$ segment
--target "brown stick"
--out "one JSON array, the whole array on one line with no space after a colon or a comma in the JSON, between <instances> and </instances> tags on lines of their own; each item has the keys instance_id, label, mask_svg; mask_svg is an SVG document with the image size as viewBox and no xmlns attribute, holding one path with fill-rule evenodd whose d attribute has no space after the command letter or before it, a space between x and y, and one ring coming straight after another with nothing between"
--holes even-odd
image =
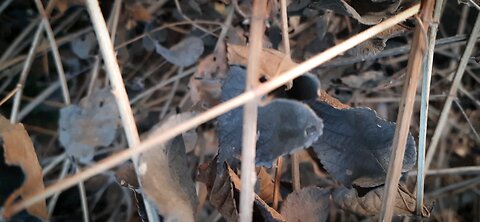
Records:
<instances>
[{"instance_id":1,"label":"brown stick","mask_svg":"<svg viewBox=\"0 0 480 222\"><path fill-rule=\"evenodd\" d=\"M399 179L401 174L402 166L408 134L415 100L416 92L420 74L422 70L424 59L424 55L426 52L426 44L427 36L424 34L428 31L423 29L423 27L428 27L431 21L434 4L434 0L423 0L420 11L420 23L416 25L412 43L412 49L410 53L410 58L407 68L407 75L405 80L402 98L397 119L396 131L394 137L392 145L393 149L390 158L389 167L386 182L386 187L382 204L381 214L378 221L391 221L394 207L394 201L397 192Z\"/></svg>"}]
</instances>

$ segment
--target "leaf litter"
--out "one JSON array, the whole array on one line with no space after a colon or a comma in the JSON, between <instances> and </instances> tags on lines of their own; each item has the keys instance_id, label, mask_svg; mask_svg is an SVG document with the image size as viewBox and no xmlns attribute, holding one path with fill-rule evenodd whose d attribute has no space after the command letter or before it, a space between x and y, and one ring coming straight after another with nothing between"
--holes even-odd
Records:
<instances>
[{"instance_id":1,"label":"leaf litter","mask_svg":"<svg viewBox=\"0 0 480 222\"><path fill-rule=\"evenodd\" d=\"M340 216L355 220L368 220L378 216L395 123L389 122L396 114L396 102L400 93L407 56L387 53L409 46L415 19L411 18L383 32L348 51L334 62L316 68L261 98L257 136L257 182L255 186L254 221L323 221ZM251 33L249 32L251 9L251 1L179 1L178 4L130 0L122 3L118 22L110 1L99 2L115 36L115 49L128 94L132 98L143 91L160 84L159 89L132 105L135 120L140 133L157 131L168 118L159 118L164 109L171 121L190 112L203 112L236 96L243 92ZM104 172L102 181L94 177L85 182L90 218L97 221L120 221L133 213L137 220L147 220L142 194L153 202L162 219L188 221L219 221L218 212L227 221L238 221L241 170L239 156L241 150L242 108L238 108L183 134L160 146L150 155L142 154L143 175L135 175L132 163L125 163L114 172L121 187L114 183L112 172ZM53 155L65 152L83 167L113 154L126 145L124 134L117 134L119 119L112 95L98 93L96 89L89 97L85 97L85 89L95 82L106 82L103 64L89 72L97 55L97 42L83 1L56 1L50 16L52 28L60 31L55 34L69 80L70 91L74 104L63 109L58 120L59 95L57 91L25 118L25 125L31 134L42 164L52 164ZM283 54L279 1L270 2L260 58L260 81L268 81L328 48L409 7L414 1L301 0L288 3L288 15L291 55ZM465 115L459 115L458 110L451 110L450 136L441 139L450 148L439 155L448 157L433 163L430 169L479 164L474 155L477 144L464 122L476 120L478 104L475 100L478 79L472 74L462 80L462 86L467 96L459 94L459 102L465 110ZM395 205L395 215L413 216L416 199L410 192L414 186L415 141L410 135L402 170L403 174ZM0 20L5 35L0 36L0 49L7 50L12 40L21 39L20 31L33 21L35 8L13 1L8 10L3 11ZM434 65L436 87L432 87L433 100L438 100L450 85L447 75L456 64L459 54L450 49L454 45L461 50L463 41L437 48ZM25 85L26 95L37 95L39 87L55 81L48 55L41 45ZM472 194L471 190L443 194L433 197L445 203L439 207L464 220L474 199L454 198ZM51 220L69 220L80 217L79 203L64 200L78 200L77 189L73 188L61 194ZM9 67L26 55L30 40L26 39L5 62L0 74L0 92L15 88L16 70ZM20 166L3 164L0 173L10 178L2 198L6 199L28 176ZM451 33L463 38L453 22L461 18L467 25L472 19L451 13L461 10L456 4L448 3L444 15L456 18L441 24L445 30L438 34L448 40ZM287 155L301 151L301 184L309 186L298 190L292 190L292 162ZM426 183L428 192L455 182L460 183L471 177L458 172L456 176L434 175L440 178L436 184ZM61 168L49 165L45 180L53 181ZM435 119L442 103L432 102L431 119ZM187 81L183 68L190 66L196 71ZM274 205L273 190L279 184L279 203ZM426 203L421 215L428 217L432 208ZM105 110L97 106L102 98L109 101ZM31 12L21 20L14 19L26 9ZM10 104L6 102L0 108L2 113L8 113ZM284 162L283 167L275 168L281 155ZM439 211L432 211L436 218L444 218ZM418 130L413 123L411 135L416 135ZM137 176L147 185L140 188ZM55 131L59 134L59 143L55 143ZM194 185L193 179L206 183ZM305 160L314 167L305 168ZM178 204L171 204L170 200L180 200ZM166 81L177 83L161 85ZM450 62L450 69L443 67ZM232 14L233 20L225 19ZM44 119L44 114L53 116Z\"/></svg>"}]
</instances>

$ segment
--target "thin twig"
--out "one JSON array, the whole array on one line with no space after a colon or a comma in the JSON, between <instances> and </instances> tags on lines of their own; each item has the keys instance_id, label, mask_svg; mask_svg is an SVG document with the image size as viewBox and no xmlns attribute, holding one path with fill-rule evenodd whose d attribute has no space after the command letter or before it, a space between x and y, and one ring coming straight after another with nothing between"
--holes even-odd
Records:
<instances>
[{"instance_id":1,"label":"thin twig","mask_svg":"<svg viewBox=\"0 0 480 222\"><path fill-rule=\"evenodd\" d=\"M422 80L422 88L420 117L419 138L419 146L418 151L417 166L418 170L416 190L417 194L417 200L416 209L417 215L421 216L423 208L424 184L424 168L425 160L427 128L428 116L428 112L430 97L430 87L433 63L435 43L438 28L438 24L440 20L442 10L443 0L436 0L433 19L430 25L429 38L428 43L427 62L423 64L425 68Z\"/></svg>"},{"instance_id":2,"label":"thin twig","mask_svg":"<svg viewBox=\"0 0 480 222\"><path fill-rule=\"evenodd\" d=\"M254 195L254 187L256 182L255 165L256 144L257 132L258 102L257 100L251 100L245 104L243 111L242 151L241 154L241 183L242 191L240 194L240 207L239 222L247 222L252 221ZM251 91L258 86L259 82L258 70L260 65L260 53L262 49L262 41L265 29L265 19L267 19L266 10L268 1L253 1L253 13L252 20L250 26L248 65L247 66L247 77L245 85L245 92Z\"/></svg>"},{"instance_id":3,"label":"thin twig","mask_svg":"<svg viewBox=\"0 0 480 222\"><path fill-rule=\"evenodd\" d=\"M41 21L41 19L36 19L32 21L31 21L29 25L24 29L22 31L9 46L4 52L1 57L0 60L0 64L6 61L6 59L10 57L11 56L15 56L15 54L13 54L14 51L24 47L19 47L20 44L26 41L26 37L30 35L32 30L36 27L38 27L38 26Z\"/></svg>"},{"instance_id":4,"label":"thin twig","mask_svg":"<svg viewBox=\"0 0 480 222\"><path fill-rule=\"evenodd\" d=\"M41 15L42 17L42 25L43 25L47 35L47 38L51 47L52 52L54 59L55 64L61 85L63 97L64 97L64 101L67 105L71 103L70 98L68 87L61 59L58 48L53 31L48 20L48 17L46 12L40 0L35 0L35 2L37 9Z\"/></svg>"},{"instance_id":5,"label":"thin twig","mask_svg":"<svg viewBox=\"0 0 480 222\"><path fill-rule=\"evenodd\" d=\"M459 167L440 169L435 169L429 170L425 172L425 176L430 176L449 175L454 175L473 174L480 174L480 166L465 166L463 167ZM406 176L414 176L418 174L418 172L416 171L409 171Z\"/></svg>"},{"instance_id":6,"label":"thin twig","mask_svg":"<svg viewBox=\"0 0 480 222\"><path fill-rule=\"evenodd\" d=\"M24 85L26 81L27 77L34 59L35 52L39 42L40 42L42 35L41 35L43 28L44 27L40 25L37 29L33 39L32 44L28 53L28 55L23 67L21 75L16 87L17 88L14 100L10 118L11 123L16 123L17 121L17 116L20 105L21 99L23 92Z\"/></svg>"},{"instance_id":7,"label":"thin twig","mask_svg":"<svg viewBox=\"0 0 480 222\"><path fill-rule=\"evenodd\" d=\"M192 74L196 71L196 67L193 67L185 71L178 75L176 75L169 79L165 81L164 81L157 85L146 90L133 98L130 102L132 104L136 103L137 102L141 99L151 94L157 90L162 88L167 85Z\"/></svg>"},{"instance_id":8,"label":"thin twig","mask_svg":"<svg viewBox=\"0 0 480 222\"><path fill-rule=\"evenodd\" d=\"M5 0L0 6L0 14L9 6L12 1L13 0Z\"/></svg>"},{"instance_id":9,"label":"thin twig","mask_svg":"<svg viewBox=\"0 0 480 222\"><path fill-rule=\"evenodd\" d=\"M1 100L0 101L0 106L1 106L6 102L12 97L13 97L18 90L17 86L15 89L14 89L10 92Z\"/></svg>"},{"instance_id":10,"label":"thin twig","mask_svg":"<svg viewBox=\"0 0 480 222\"><path fill-rule=\"evenodd\" d=\"M163 119L167 113L170 107L170 105L172 101L175 96L177 89L178 88L180 79L178 78L177 78L174 83L170 93L165 103L161 113L160 114L160 119ZM179 67L177 76L181 75L184 69L183 67Z\"/></svg>"},{"instance_id":11,"label":"thin twig","mask_svg":"<svg viewBox=\"0 0 480 222\"><path fill-rule=\"evenodd\" d=\"M110 36L113 46L115 42L115 37L118 25L119 15L120 15L121 7L122 0L116 0L113 7L112 8L108 22L108 27L110 31ZM90 96L94 89L96 80L98 78L99 70L100 70L101 56L97 55L93 64L94 64L91 73L89 85L87 91L87 97Z\"/></svg>"},{"instance_id":12,"label":"thin twig","mask_svg":"<svg viewBox=\"0 0 480 222\"><path fill-rule=\"evenodd\" d=\"M453 101L456 97L457 91L462 78L466 68L469 59L475 45L476 41L480 34L480 12L477 16L475 24L468 42L463 54L450 89L449 93L444 105L433 136L432 137L429 147L425 162L425 169L428 170L431 163L437 147L440 138L447 123L448 117Z\"/></svg>"},{"instance_id":13,"label":"thin twig","mask_svg":"<svg viewBox=\"0 0 480 222\"><path fill-rule=\"evenodd\" d=\"M379 221L391 221L393 216L394 202L395 198L397 195L398 185L401 173L405 150L413 111L416 92L422 65L427 48L427 37L425 36L426 30L422 29L431 22L434 6L434 2L430 0L423 0L420 15L421 21L424 25L418 24L416 25L412 43L412 50L409 57L410 57L407 68L407 74L404 85L397 121L394 137L392 143L392 149L389 161L389 166L387 174L385 187Z\"/></svg>"},{"instance_id":14,"label":"thin twig","mask_svg":"<svg viewBox=\"0 0 480 222\"><path fill-rule=\"evenodd\" d=\"M283 157L279 157L277 160L277 163L275 169L275 179L273 195L273 203L272 205L273 209L278 210L278 205L280 194L280 186L283 164Z\"/></svg>"},{"instance_id":15,"label":"thin twig","mask_svg":"<svg viewBox=\"0 0 480 222\"><path fill-rule=\"evenodd\" d=\"M86 4L99 45L100 49L105 65L108 77L112 86L112 92L115 97L116 103L120 113L123 127L125 132L129 147L134 147L140 145L140 139L133 114L130 105L128 97L114 51L114 48L104 19L99 4L97 0L87 0ZM144 203L149 221L154 222L159 220L152 205L144 197ZM136 172L139 176L137 167L138 160L137 156L132 158Z\"/></svg>"},{"instance_id":16,"label":"thin twig","mask_svg":"<svg viewBox=\"0 0 480 222\"><path fill-rule=\"evenodd\" d=\"M50 218L52 215L56 205L58 198L60 195L60 191L53 193L53 197L49 200L48 207L48 214ZM66 176L68 172L70 165L71 167L71 162L69 158L65 158L63 162L62 170L61 171L58 178L58 181L62 181Z\"/></svg>"},{"instance_id":17,"label":"thin twig","mask_svg":"<svg viewBox=\"0 0 480 222\"><path fill-rule=\"evenodd\" d=\"M80 197L81 205L83 214L83 221L85 222L89 222L89 211L87 198L85 188L84 182L79 182L78 185ZM77 174L80 170L80 168L76 162L75 164L75 171Z\"/></svg>"},{"instance_id":18,"label":"thin twig","mask_svg":"<svg viewBox=\"0 0 480 222\"><path fill-rule=\"evenodd\" d=\"M479 144L480 142L480 136L473 125L466 113L462 106L461 105L458 101L458 97L457 99L454 99L455 104L456 104L460 111L462 115L465 119L467 122L467 123L475 136L476 139Z\"/></svg>"},{"instance_id":19,"label":"thin twig","mask_svg":"<svg viewBox=\"0 0 480 222\"><path fill-rule=\"evenodd\" d=\"M42 192L31 196L20 201L11 206L11 208L5 210L4 215L10 216L30 206L35 203L44 199L61 190L66 189L76 184L113 167L148 150L152 149L182 133L187 131L216 117L242 105L251 100L257 99L275 89L283 85L289 81L318 66L385 30L392 27L402 21L417 13L419 9L419 3L410 8L344 41L332 47L274 78L266 82L261 84L253 90L249 91L213 107L211 109L181 123L160 135L150 137L137 146L121 151L106 158L76 174L64 180L49 186Z\"/></svg>"}]
</instances>

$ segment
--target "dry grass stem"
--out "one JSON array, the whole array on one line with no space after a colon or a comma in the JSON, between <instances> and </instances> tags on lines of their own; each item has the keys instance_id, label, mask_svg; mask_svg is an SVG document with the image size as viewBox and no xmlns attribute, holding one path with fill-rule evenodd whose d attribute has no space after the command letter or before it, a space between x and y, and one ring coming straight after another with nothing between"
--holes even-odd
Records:
<instances>
[{"instance_id":1,"label":"dry grass stem","mask_svg":"<svg viewBox=\"0 0 480 222\"><path fill-rule=\"evenodd\" d=\"M392 144L392 152L389 161L389 166L387 174L379 221L391 221L392 219L394 207L394 201L397 194L398 184L401 174L403 160L413 111L417 87L420 75L422 71L424 59L427 48L427 38L426 34L428 30L425 30L424 27L428 27L431 21L434 7L434 2L430 0L423 0L421 10L419 15L421 19L417 23L412 41L412 49L410 53L405 81L398 115L395 133Z\"/></svg>"},{"instance_id":2,"label":"dry grass stem","mask_svg":"<svg viewBox=\"0 0 480 222\"><path fill-rule=\"evenodd\" d=\"M255 164L255 160L257 133L258 101L254 99L247 102L244 107L243 112L242 150L241 155L241 185L242 191L240 194L240 205L239 222L247 222L252 221L253 208L253 204L255 193L254 189L256 181ZM266 10L268 1L257 1L253 1L253 9L250 27L249 50L249 55L247 69L247 76L245 86L245 92L251 91L257 87L259 83L258 71L260 66L260 59L265 28L265 21L267 18Z\"/></svg>"}]
</instances>

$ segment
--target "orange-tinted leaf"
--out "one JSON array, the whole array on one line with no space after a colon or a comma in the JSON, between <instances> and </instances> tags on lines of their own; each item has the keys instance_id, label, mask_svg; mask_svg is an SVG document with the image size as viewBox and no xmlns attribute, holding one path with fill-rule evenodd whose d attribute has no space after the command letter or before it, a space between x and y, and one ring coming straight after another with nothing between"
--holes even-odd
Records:
<instances>
[{"instance_id":1,"label":"orange-tinted leaf","mask_svg":"<svg viewBox=\"0 0 480 222\"><path fill-rule=\"evenodd\" d=\"M2 142L4 153L0 155L4 155L5 161L7 165L20 167L25 175L25 179L22 185L10 195L4 204L5 210L5 215L9 216L9 208L17 198L27 199L31 197L35 194L41 193L44 189L44 185L42 177L42 170L38 161L33 145L29 136L22 124L17 124L13 125L9 123L9 121L0 115L0 137ZM47 219L48 216L45 199L27 208L27 212L30 214L43 219Z\"/></svg>"}]
</instances>

